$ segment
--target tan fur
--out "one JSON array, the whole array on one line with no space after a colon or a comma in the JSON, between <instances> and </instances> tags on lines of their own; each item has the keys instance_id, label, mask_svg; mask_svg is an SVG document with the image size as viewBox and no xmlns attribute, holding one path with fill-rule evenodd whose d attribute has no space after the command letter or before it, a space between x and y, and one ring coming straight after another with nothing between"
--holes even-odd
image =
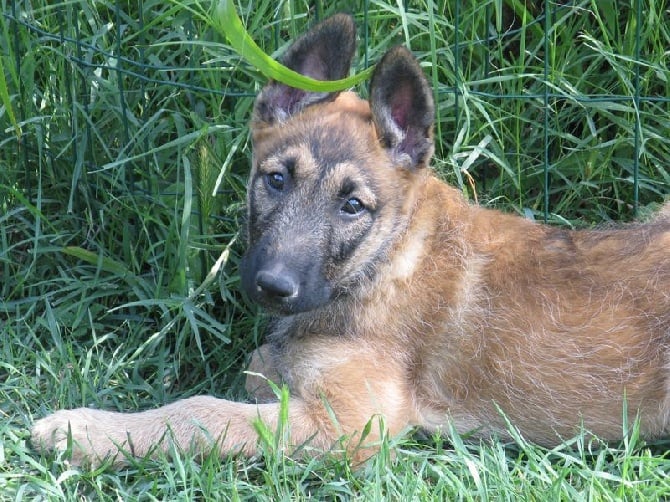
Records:
<instances>
[{"instance_id":1,"label":"tan fur","mask_svg":"<svg viewBox=\"0 0 670 502\"><path fill-rule=\"evenodd\" d=\"M333 446L343 434L351 439L348 447L354 450L369 419L381 415L388 433L395 436L413 425L436 431L452 423L460 433L508 435L499 407L526 439L548 446L576 434L581 426L606 440L622 437L624 420L631 422L639 415L642 434L649 439L669 434L670 423L670 205L666 205L654 222L606 230L568 231L470 205L457 190L444 184L424 169L398 169L380 143L368 102L346 92L334 100L314 104L280 125L257 120L253 124L254 170L273 170L288 152L280 149L277 159L268 154L295 138L307 137L309 131L346 129L354 160L337 166L323 183L337 185L343 175L375 181L365 203L378 206L374 234L362 241L350 259L326 272L328 279L353 277L384 246L388 246L370 278L358 278L351 285L352 295L339 297L317 312L279 318L276 333L291 332L255 354L250 370L287 383L292 391L289 406L290 443L294 448L308 442L319 451ZM243 404L207 397L196 397L133 415L85 409L58 412L37 422L32 431L33 442L45 448L64 448L71 429L76 461L116 455L118 446L136 456L167 447L171 439L184 448L256 454L257 436L252 422L259 417L272 428L278 423L279 404ZM319 160L298 140L290 154L299 158L296 178L318 184ZM264 401L274 398L263 379L251 374L247 387ZM373 447L381 432L374 426L364 443ZM364 449L355 453L362 458L370 452ZM271 203L261 198L259 207ZM308 239L303 233L293 240ZM629 415L624 418L624 399Z\"/></svg>"}]
</instances>

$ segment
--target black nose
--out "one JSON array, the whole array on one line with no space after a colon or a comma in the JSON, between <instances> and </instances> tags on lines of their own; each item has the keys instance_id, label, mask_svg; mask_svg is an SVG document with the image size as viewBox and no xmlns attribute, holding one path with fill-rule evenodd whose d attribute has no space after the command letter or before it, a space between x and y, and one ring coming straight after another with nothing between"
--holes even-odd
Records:
<instances>
[{"instance_id":1,"label":"black nose","mask_svg":"<svg viewBox=\"0 0 670 502\"><path fill-rule=\"evenodd\" d=\"M262 270L257 273L256 278L256 284L259 292L262 292L271 297L289 298L297 295L298 291L298 281L290 275L286 273Z\"/></svg>"}]
</instances>

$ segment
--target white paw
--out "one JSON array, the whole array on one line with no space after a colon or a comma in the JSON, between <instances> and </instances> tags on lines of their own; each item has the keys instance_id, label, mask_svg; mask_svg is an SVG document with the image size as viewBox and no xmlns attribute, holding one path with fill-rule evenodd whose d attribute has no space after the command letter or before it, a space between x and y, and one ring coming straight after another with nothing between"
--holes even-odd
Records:
<instances>
[{"instance_id":1,"label":"white paw","mask_svg":"<svg viewBox=\"0 0 670 502\"><path fill-rule=\"evenodd\" d=\"M68 445L72 444L72 462L76 464L89 463L96 464L110 457L116 457L119 453L119 448L127 449L127 435L115 419L116 413L83 408L72 410L60 410L51 415L37 421L33 426L31 432L31 442L33 446L43 451L64 451L68 449Z\"/></svg>"}]
</instances>

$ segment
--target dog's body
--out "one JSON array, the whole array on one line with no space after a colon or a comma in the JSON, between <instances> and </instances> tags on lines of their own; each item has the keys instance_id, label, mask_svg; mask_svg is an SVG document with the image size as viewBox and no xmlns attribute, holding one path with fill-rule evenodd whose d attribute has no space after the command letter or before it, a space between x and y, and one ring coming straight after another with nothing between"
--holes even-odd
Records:
<instances>
[{"instance_id":1,"label":"dog's body","mask_svg":"<svg viewBox=\"0 0 670 502\"><path fill-rule=\"evenodd\" d=\"M319 449L329 449L343 434L356 439L372 416L382 415L387 432L396 435L412 425L434 430L454 424L456 431L507 436L504 415L529 440L548 445L573 436L581 427L605 439L621 438L625 425L638 417L645 438L669 434L670 430L670 205L653 222L610 230L577 232L549 227L468 204L458 191L435 179L427 168L432 152L433 97L419 66L406 49L389 50L374 72L369 103L352 94L308 93L271 82L257 99L252 127L254 159L249 185L249 249L242 263L242 281L248 295L278 315L268 342L253 358L252 369L289 385L290 441L295 447L307 442ZM86 409L61 411L34 424L33 441L47 448L64 448L71 427L74 459L104 457L122 447L139 456L165 443L166 429L180 446L253 454L258 445L253 422L259 416L272 428L278 423L278 403L246 404L198 396L142 413L125 414ZM283 61L294 70L326 81L341 78L347 74L354 48L354 27L349 17L335 15L292 45ZM262 398L272 396L261 379L251 376L247 385ZM381 432L373 427L367 441L376 440Z\"/></svg>"}]
</instances>

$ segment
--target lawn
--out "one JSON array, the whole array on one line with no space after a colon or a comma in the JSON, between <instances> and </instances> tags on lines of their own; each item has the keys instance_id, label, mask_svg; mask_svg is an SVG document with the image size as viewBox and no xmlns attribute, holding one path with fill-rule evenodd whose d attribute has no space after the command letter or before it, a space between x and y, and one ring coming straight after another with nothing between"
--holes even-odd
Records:
<instances>
[{"instance_id":1,"label":"lawn","mask_svg":"<svg viewBox=\"0 0 670 502\"><path fill-rule=\"evenodd\" d=\"M668 442L644 443L632 423L621 444L606 444L580 435L552 449L536 447L515 433L515 442L474 442L447 432L441 437L426 437L418 432L401 439L385 438L379 454L358 468L337 455L298 460L284 455L276 438L266 438L259 458L197 458L176 450L167 458L137 459L121 470L104 465L93 470L71 466L66 454L41 455L30 448L30 423L56 409L87 406L130 411L153 408L190 395L205 394L244 400L243 373L248 354L263 341L264 315L240 295L237 266L241 252L246 177L251 156L247 125L254 97L266 79L233 50L212 22L210 2L199 0L85 1L0 1L0 377L0 499L206 500L347 499L657 500L670 497ZM276 55L314 19L342 10L354 13L359 27L359 52L352 71L360 73L394 44L406 43L422 62L438 99L435 170L474 202L572 228L647 217L670 193L670 3L666 1L521 2L513 0L399 2L377 1L235 3L250 34L268 54Z\"/></svg>"}]
</instances>

